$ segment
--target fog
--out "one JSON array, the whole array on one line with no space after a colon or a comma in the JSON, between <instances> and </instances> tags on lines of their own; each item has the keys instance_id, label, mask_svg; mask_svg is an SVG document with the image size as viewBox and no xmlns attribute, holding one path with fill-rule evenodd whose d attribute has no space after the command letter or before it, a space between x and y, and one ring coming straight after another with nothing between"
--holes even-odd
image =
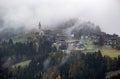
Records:
<instances>
[{"instance_id":1,"label":"fog","mask_svg":"<svg viewBox=\"0 0 120 79\"><path fill-rule=\"evenodd\" d=\"M108 33L116 33L120 35L120 30L119 32L120 26L120 1L118 0L0 0L0 30L2 30L4 28L12 27L16 28L21 27L25 27L28 29L37 27L39 21L40 21L44 29L45 28L55 27L58 23L71 19L72 18L78 18L84 21L90 21L101 27L103 31L107 32Z\"/></svg>"}]
</instances>

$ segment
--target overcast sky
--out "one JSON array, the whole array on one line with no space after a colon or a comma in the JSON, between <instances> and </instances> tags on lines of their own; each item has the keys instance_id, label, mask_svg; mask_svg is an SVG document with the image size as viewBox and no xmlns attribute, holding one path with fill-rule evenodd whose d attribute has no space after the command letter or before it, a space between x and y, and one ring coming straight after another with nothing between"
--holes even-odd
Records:
<instances>
[{"instance_id":1,"label":"overcast sky","mask_svg":"<svg viewBox=\"0 0 120 79\"><path fill-rule=\"evenodd\" d=\"M0 29L8 27L18 27L22 26L29 27L36 27L39 21L41 21L42 25L46 27L50 27L55 24L62 21L67 20L71 18L79 18L85 21L89 21L93 22L97 25L99 25L102 29L104 31L108 33L116 33L120 35L120 0L0 0Z\"/></svg>"}]
</instances>

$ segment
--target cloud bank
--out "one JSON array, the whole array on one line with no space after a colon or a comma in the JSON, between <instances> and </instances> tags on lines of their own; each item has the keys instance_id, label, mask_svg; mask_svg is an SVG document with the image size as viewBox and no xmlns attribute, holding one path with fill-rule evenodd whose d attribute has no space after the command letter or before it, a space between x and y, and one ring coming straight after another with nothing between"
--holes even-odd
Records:
<instances>
[{"instance_id":1,"label":"cloud bank","mask_svg":"<svg viewBox=\"0 0 120 79\"><path fill-rule=\"evenodd\" d=\"M81 20L90 21L94 22L95 24L100 26L102 29L104 31L108 33L116 33L120 35L120 30L119 32L120 26L120 1L118 0L0 0L0 30L2 30L4 28L12 27L17 28L23 26L21 27L32 28L36 28L38 24L38 23L40 20L44 28L52 27L55 27L56 24L63 21L67 20L71 18L80 18Z\"/></svg>"}]
</instances>

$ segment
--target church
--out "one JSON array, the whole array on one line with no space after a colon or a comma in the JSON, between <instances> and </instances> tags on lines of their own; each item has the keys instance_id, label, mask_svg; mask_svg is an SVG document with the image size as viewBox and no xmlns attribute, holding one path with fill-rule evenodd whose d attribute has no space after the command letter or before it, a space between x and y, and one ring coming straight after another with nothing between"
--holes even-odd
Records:
<instances>
[{"instance_id":1,"label":"church","mask_svg":"<svg viewBox=\"0 0 120 79\"><path fill-rule=\"evenodd\" d=\"M42 31L41 23L39 21L37 32L36 30L36 34L40 36L44 36L45 34L43 30Z\"/></svg>"}]
</instances>

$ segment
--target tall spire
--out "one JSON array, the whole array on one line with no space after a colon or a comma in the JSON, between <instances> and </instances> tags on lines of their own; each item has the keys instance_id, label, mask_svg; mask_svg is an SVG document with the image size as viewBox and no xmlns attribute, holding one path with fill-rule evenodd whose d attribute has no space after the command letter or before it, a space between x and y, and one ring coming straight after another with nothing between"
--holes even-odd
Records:
<instances>
[{"instance_id":1,"label":"tall spire","mask_svg":"<svg viewBox=\"0 0 120 79\"><path fill-rule=\"evenodd\" d=\"M41 24L40 21L38 27L39 25L39 29L41 29Z\"/></svg>"}]
</instances>

